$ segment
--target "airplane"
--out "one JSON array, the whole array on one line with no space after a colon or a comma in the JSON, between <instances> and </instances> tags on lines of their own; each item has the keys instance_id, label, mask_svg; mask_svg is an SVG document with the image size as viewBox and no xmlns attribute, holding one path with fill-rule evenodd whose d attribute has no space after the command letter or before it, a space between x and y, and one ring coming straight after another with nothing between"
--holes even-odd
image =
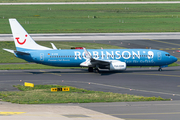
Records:
<instances>
[{"instance_id":1,"label":"airplane","mask_svg":"<svg viewBox=\"0 0 180 120\"><path fill-rule=\"evenodd\" d=\"M159 67L158 71L162 71L162 68L166 67L170 64L177 61L177 58L164 51L152 49L87 49L83 47L83 49L66 49L62 50L57 48L53 43L51 43L52 47L53 48L50 48L37 44L20 24L16 19L12 18L9 21L12 33L16 48L16 50L12 50L3 48L3 50L5 50L12 53L17 57L25 60L29 62L33 62L46 65L62 67L86 67L88 68L88 72L92 72L95 71L99 72L99 69L109 69L109 71L121 71L126 70L127 66L159 66Z\"/></svg>"}]
</instances>

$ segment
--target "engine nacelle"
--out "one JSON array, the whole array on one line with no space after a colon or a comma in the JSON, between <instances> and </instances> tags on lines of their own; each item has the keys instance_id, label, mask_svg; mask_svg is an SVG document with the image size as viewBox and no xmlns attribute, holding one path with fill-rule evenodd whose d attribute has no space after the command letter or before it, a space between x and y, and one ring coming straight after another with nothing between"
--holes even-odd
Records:
<instances>
[{"instance_id":1,"label":"engine nacelle","mask_svg":"<svg viewBox=\"0 0 180 120\"><path fill-rule=\"evenodd\" d=\"M112 61L110 64L110 68L109 69L110 71L119 70L126 70L126 63L125 62L117 61Z\"/></svg>"}]
</instances>

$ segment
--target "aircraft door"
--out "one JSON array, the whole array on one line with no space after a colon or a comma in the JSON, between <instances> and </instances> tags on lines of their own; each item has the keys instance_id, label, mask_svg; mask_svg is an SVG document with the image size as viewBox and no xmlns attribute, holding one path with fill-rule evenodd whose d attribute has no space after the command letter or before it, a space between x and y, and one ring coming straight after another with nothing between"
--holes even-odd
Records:
<instances>
[{"instance_id":1,"label":"aircraft door","mask_svg":"<svg viewBox=\"0 0 180 120\"><path fill-rule=\"evenodd\" d=\"M163 59L162 58L161 52L158 52L157 55L157 59L159 60Z\"/></svg>"},{"instance_id":2,"label":"aircraft door","mask_svg":"<svg viewBox=\"0 0 180 120\"><path fill-rule=\"evenodd\" d=\"M44 61L44 53L40 53L40 61Z\"/></svg>"}]
</instances>

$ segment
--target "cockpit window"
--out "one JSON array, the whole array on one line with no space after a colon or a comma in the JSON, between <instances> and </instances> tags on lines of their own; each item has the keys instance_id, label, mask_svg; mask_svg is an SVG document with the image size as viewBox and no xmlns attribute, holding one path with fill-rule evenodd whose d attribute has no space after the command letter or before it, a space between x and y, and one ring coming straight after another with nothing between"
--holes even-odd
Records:
<instances>
[{"instance_id":1,"label":"cockpit window","mask_svg":"<svg viewBox=\"0 0 180 120\"><path fill-rule=\"evenodd\" d=\"M170 56L170 54L165 54L166 56Z\"/></svg>"}]
</instances>

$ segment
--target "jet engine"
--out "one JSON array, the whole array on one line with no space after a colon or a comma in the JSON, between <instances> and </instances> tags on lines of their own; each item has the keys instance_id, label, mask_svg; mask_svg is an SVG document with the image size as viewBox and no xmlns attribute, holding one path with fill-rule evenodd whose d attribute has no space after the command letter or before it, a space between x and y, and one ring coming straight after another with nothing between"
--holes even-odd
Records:
<instances>
[{"instance_id":1,"label":"jet engine","mask_svg":"<svg viewBox=\"0 0 180 120\"><path fill-rule=\"evenodd\" d=\"M120 70L126 70L126 63L125 62L117 61L112 61L110 64L109 70L111 71Z\"/></svg>"}]
</instances>

